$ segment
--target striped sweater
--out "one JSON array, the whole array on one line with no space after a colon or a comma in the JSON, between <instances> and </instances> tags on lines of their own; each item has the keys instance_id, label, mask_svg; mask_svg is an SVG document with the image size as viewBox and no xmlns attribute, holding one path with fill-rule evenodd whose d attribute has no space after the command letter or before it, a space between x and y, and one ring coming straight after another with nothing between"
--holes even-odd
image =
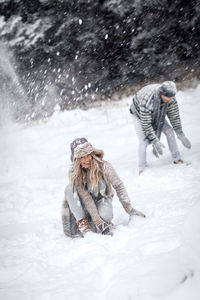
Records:
<instances>
[{"instance_id":1,"label":"striped sweater","mask_svg":"<svg viewBox=\"0 0 200 300\"><path fill-rule=\"evenodd\" d=\"M160 97L159 87L162 85L158 84L152 84L144 87L134 95L130 110L131 112L136 114L141 121L141 124L145 135L150 144L155 140L159 140L159 137L156 131L159 125L159 121L161 112L164 104L166 106L165 110L165 114L166 114L172 126L176 133L178 133L182 131L181 121L180 118L178 105L177 101L174 96L173 99L170 103L163 103Z\"/></svg>"}]
</instances>

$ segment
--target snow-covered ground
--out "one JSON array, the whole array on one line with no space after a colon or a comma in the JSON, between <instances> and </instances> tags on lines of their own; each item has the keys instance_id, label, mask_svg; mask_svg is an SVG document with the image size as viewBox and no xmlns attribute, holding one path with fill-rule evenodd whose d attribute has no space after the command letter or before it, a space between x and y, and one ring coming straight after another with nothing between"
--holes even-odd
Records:
<instances>
[{"instance_id":1,"label":"snow-covered ground","mask_svg":"<svg viewBox=\"0 0 200 300\"><path fill-rule=\"evenodd\" d=\"M177 93L184 131L192 143L191 151L185 148L178 142L184 160L191 164L173 165L164 135L161 140L166 146L163 156L158 160L153 156L151 147L148 148L148 157L149 167L142 175L138 177L137 160L137 140L129 111L130 98L117 102L104 104L100 107L84 111L80 110L61 112L56 112L48 121L27 126L9 123L0 128L1 141L0 146L0 222L1 226L0 261L0 299L9 300L159 300L200 300L200 137L200 85L195 89ZM114 223L118 225L113 237L90 233L83 239L70 239L63 234L60 214L64 188L68 181L67 175L70 162L69 146L72 139L83 136L88 138L96 148L104 149L105 159L111 162L124 182L134 207L142 211L147 215L146 219L136 217L129 223L128 217L115 195L114 202Z\"/></svg>"}]
</instances>

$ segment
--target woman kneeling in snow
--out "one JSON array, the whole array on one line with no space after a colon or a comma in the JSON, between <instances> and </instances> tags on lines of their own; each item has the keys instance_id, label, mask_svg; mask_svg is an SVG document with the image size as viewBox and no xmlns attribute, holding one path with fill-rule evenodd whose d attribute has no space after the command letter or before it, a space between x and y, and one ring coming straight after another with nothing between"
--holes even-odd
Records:
<instances>
[{"instance_id":1,"label":"woman kneeling in snow","mask_svg":"<svg viewBox=\"0 0 200 300\"><path fill-rule=\"evenodd\" d=\"M132 208L128 195L123 183L113 168L111 164L103 160L104 152L101 150L96 149L84 138L76 138L71 144L71 155L72 165L69 172L70 185L67 186L65 190L65 197L62 208L62 220L64 233L68 236L72 237L83 236L89 231L112 235L112 231L113 225L111 221L113 217L113 210L112 203L113 193L112 186L115 188L117 195L125 210L130 216L135 215L145 216L143 214Z\"/></svg>"}]
</instances>

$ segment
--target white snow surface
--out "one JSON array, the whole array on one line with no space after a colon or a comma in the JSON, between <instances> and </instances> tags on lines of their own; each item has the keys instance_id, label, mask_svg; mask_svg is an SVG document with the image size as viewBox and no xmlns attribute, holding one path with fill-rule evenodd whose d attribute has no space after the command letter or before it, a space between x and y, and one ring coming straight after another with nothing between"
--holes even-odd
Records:
<instances>
[{"instance_id":1,"label":"white snow surface","mask_svg":"<svg viewBox=\"0 0 200 300\"><path fill-rule=\"evenodd\" d=\"M142 175L138 177L137 156L137 139L129 110L131 96L119 102L109 102L87 111L77 110L61 112L57 111L48 121L28 125L9 123L0 128L1 141L0 146L0 223L1 227L0 238L0 299L9 300L158 300L200 300L200 137L200 85L195 89L188 89L177 94L184 133L191 141L192 147L189 151L178 141L179 148L186 164L174 165L170 156L165 137L160 138L165 145L164 155L158 159L153 156L151 146L147 150L149 167ZM114 212L113 222L117 225L113 238L89 232L85 238L71 239L63 234L61 219L61 206L64 194L64 189L68 182L68 171L70 163L70 144L76 137L86 137L97 148L104 149L105 159L112 163L125 185L133 206L146 214L147 218L134 217L129 223L129 218L115 195L113 202Z\"/></svg>"}]
</instances>

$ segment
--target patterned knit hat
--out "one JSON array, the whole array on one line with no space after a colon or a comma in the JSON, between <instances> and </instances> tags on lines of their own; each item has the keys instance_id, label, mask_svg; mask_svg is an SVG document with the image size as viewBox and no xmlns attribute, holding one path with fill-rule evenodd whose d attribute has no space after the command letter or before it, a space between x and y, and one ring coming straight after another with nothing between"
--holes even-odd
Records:
<instances>
[{"instance_id":1,"label":"patterned knit hat","mask_svg":"<svg viewBox=\"0 0 200 300\"><path fill-rule=\"evenodd\" d=\"M79 158L82 157L91 153L95 150L91 144L92 143L89 143L87 139L83 138L76 138L71 144L71 160L72 162L75 158Z\"/></svg>"},{"instance_id":2,"label":"patterned knit hat","mask_svg":"<svg viewBox=\"0 0 200 300\"><path fill-rule=\"evenodd\" d=\"M164 82L163 82L159 89L160 92L163 96L168 97L174 97L176 94L176 86L174 82L172 81L166 81Z\"/></svg>"}]
</instances>

